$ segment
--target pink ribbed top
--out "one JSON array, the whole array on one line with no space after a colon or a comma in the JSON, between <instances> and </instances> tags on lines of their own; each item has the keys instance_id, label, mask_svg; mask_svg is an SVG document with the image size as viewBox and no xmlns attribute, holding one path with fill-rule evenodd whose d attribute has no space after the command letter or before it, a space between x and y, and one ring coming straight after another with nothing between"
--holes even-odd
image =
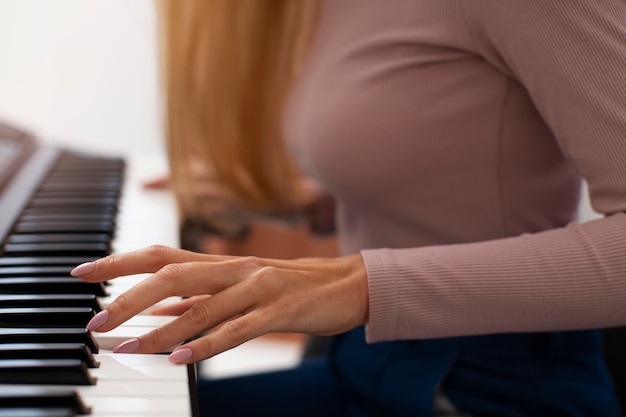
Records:
<instances>
[{"instance_id":1,"label":"pink ribbed top","mask_svg":"<svg viewBox=\"0 0 626 417\"><path fill-rule=\"evenodd\" d=\"M343 254L361 252L367 266L370 294L369 341L442 337L456 335L579 328L626 324L626 122L626 3L622 0L330 0L325 2L309 59L288 103L285 120L286 143L302 168L336 195L338 233ZM588 182L592 207L606 217L581 224L575 222L581 176Z\"/></svg>"}]
</instances>

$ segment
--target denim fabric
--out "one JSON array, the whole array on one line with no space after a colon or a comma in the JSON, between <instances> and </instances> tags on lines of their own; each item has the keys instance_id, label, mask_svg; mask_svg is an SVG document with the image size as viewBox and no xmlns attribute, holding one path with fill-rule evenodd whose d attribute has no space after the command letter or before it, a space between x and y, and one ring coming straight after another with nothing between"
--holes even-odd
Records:
<instances>
[{"instance_id":1,"label":"denim fabric","mask_svg":"<svg viewBox=\"0 0 626 417\"><path fill-rule=\"evenodd\" d=\"M417 341L407 341L366 344L362 328L333 338L327 361L322 359L304 363L302 367L287 371L214 381L199 381L201 417L276 416L303 416L400 417L404 416L437 417L434 398L441 393L461 412L476 417L619 417L621 413L602 359L600 333L593 331L528 334L509 334Z\"/></svg>"}]
</instances>

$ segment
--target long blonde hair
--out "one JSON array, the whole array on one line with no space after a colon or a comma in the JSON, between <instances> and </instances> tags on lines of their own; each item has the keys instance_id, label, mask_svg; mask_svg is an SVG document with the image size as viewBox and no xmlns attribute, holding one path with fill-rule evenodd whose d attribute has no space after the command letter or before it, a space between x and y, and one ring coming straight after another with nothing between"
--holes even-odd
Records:
<instances>
[{"instance_id":1,"label":"long blonde hair","mask_svg":"<svg viewBox=\"0 0 626 417\"><path fill-rule=\"evenodd\" d=\"M286 154L280 132L280 119L285 96L305 50L316 11L316 0L157 0L161 47L162 80L165 97L166 133L172 180L183 215L198 215L201 208L191 188L190 156L196 157L210 165L218 178L249 208L264 211L283 210L298 204L303 197L294 185L298 175Z\"/></svg>"}]
</instances>

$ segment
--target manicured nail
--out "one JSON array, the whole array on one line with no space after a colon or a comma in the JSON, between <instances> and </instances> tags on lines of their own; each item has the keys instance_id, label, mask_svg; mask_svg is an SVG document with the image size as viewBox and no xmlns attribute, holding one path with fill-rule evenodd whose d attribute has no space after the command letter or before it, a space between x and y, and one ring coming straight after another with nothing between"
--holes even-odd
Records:
<instances>
[{"instance_id":1,"label":"manicured nail","mask_svg":"<svg viewBox=\"0 0 626 417\"><path fill-rule=\"evenodd\" d=\"M70 275L75 276L79 276L86 275L93 272L96 268L96 263L94 262L87 262L77 266L73 269L70 271Z\"/></svg>"},{"instance_id":2,"label":"manicured nail","mask_svg":"<svg viewBox=\"0 0 626 417\"><path fill-rule=\"evenodd\" d=\"M103 310L98 313L87 323L86 328L91 331L97 330L99 328L106 323L109 319L109 314L108 310Z\"/></svg>"},{"instance_id":3,"label":"manicured nail","mask_svg":"<svg viewBox=\"0 0 626 417\"><path fill-rule=\"evenodd\" d=\"M187 360L191 357L193 353L191 349L189 348L184 347L178 349L174 351L169 355L169 359L170 363L177 364L181 363Z\"/></svg>"},{"instance_id":4,"label":"manicured nail","mask_svg":"<svg viewBox=\"0 0 626 417\"><path fill-rule=\"evenodd\" d=\"M113 349L114 354L115 353L132 353L136 352L139 348L140 347L140 343L139 339L136 338L125 341Z\"/></svg>"}]
</instances>

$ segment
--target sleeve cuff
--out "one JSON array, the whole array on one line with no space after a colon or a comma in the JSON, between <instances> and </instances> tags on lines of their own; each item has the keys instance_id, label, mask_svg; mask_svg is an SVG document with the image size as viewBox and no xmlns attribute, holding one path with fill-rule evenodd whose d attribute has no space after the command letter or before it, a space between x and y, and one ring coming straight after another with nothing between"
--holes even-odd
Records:
<instances>
[{"instance_id":1,"label":"sleeve cuff","mask_svg":"<svg viewBox=\"0 0 626 417\"><path fill-rule=\"evenodd\" d=\"M365 250L361 251L367 273L369 297L369 320L365 327L366 337L366 341L369 343L388 340L392 340L396 332L398 323L397 318L397 313L395 307L397 305L395 292L396 284L394 281L396 275L388 272L388 266L385 261L384 253L388 249L377 249L375 250Z\"/></svg>"}]
</instances>

